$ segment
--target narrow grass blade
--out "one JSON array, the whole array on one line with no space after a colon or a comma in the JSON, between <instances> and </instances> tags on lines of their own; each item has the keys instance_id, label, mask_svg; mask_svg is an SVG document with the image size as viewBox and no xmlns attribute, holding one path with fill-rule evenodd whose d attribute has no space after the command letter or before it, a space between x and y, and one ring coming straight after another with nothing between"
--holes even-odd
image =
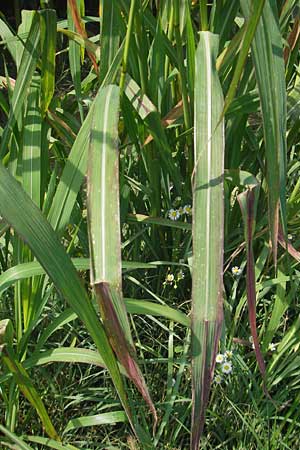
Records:
<instances>
[{"instance_id":1,"label":"narrow grass blade","mask_svg":"<svg viewBox=\"0 0 300 450\"><path fill-rule=\"evenodd\" d=\"M26 41L16 81L11 102L11 106L9 116L2 135L0 150L0 159L2 159L6 153L12 130L16 122L21 116L24 104L27 94L27 90L30 84L33 74L35 70L39 54L40 31L38 13L34 13L32 23L28 37Z\"/></svg>"},{"instance_id":2,"label":"narrow grass blade","mask_svg":"<svg viewBox=\"0 0 300 450\"><path fill-rule=\"evenodd\" d=\"M2 42L6 45L9 52L10 52L11 56L15 63L16 63L17 57L17 47L19 42L18 38L13 32L10 28L6 21L1 16L0 21L0 35L2 39Z\"/></svg>"},{"instance_id":3,"label":"narrow grass blade","mask_svg":"<svg viewBox=\"0 0 300 450\"><path fill-rule=\"evenodd\" d=\"M42 54L41 63L41 110L42 116L44 116L49 106L54 93L55 83L55 68L56 46L56 32L57 28L56 23L56 11L52 9L42 9L40 12L40 21L41 43L41 56Z\"/></svg>"},{"instance_id":4,"label":"narrow grass blade","mask_svg":"<svg viewBox=\"0 0 300 450\"><path fill-rule=\"evenodd\" d=\"M247 253L247 297L249 318L251 333L253 340L257 362L264 381L266 371L263 357L260 349L257 332L256 321L256 294L255 271L255 266L253 250L253 237L255 230L256 213L259 193L259 185L251 186L245 191L239 194L237 198L241 209L244 223L244 229Z\"/></svg>"},{"instance_id":5,"label":"narrow grass blade","mask_svg":"<svg viewBox=\"0 0 300 450\"><path fill-rule=\"evenodd\" d=\"M282 46L282 38L279 26L276 0L266 0L261 19L258 25L252 45L252 52L261 105L264 133L264 140L266 163L265 173L268 185L268 196L269 210L268 210L270 233L272 243L273 257L276 267L277 259L277 249L279 218L279 203L281 212L281 219L284 233L287 234L285 189L286 175L286 98L285 71ZM241 0L242 11L247 19L251 17L253 5L249 0Z\"/></svg>"},{"instance_id":6,"label":"narrow grass blade","mask_svg":"<svg viewBox=\"0 0 300 450\"><path fill-rule=\"evenodd\" d=\"M122 422L126 422L127 419L125 413L122 411L112 411L114 412L105 413L89 416L84 416L72 419L68 423L64 430L64 434L71 430L83 427L87 427L96 426L107 424L113 425Z\"/></svg>"},{"instance_id":7,"label":"narrow grass blade","mask_svg":"<svg viewBox=\"0 0 300 450\"><path fill-rule=\"evenodd\" d=\"M119 193L119 155L117 146L118 130L119 88L110 84L102 90L103 100L95 111L90 138L88 176L88 218L91 264L91 282L95 291L104 325L115 352L118 358L150 407L156 422L156 412L141 373L135 360L135 351L124 301L122 296L121 275L121 249L120 226Z\"/></svg>"},{"instance_id":8,"label":"narrow grass blade","mask_svg":"<svg viewBox=\"0 0 300 450\"><path fill-rule=\"evenodd\" d=\"M128 313L141 315L145 314L150 315L163 317L173 321L181 324L187 327L190 327L190 320L186 315L179 311L165 305L160 305L154 302L142 300L128 299L125 298L125 302Z\"/></svg>"},{"instance_id":9,"label":"narrow grass blade","mask_svg":"<svg viewBox=\"0 0 300 450\"><path fill-rule=\"evenodd\" d=\"M175 185L179 194L181 191L181 182L180 184L181 176L178 167L174 164L170 147L163 127L161 123L161 119L155 107L148 97L143 92L136 82L127 74L126 75L124 89L125 94L149 129L159 150L159 154L166 169Z\"/></svg>"},{"instance_id":10,"label":"narrow grass blade","mask_svg":"<svg viewBox=\"0 0 300 450\"><path fill-rule=\"evenodd\" d=\"M81 102L81 47L73 40L69 38L69 59L70 69L75 91L75 93L77 100L81 119L83 122L83 110ZM76 31L75 25L73 21L71 12L69 7L67 8L68 22L68 28L72 31ZM77 6L79 9L80 0L77 0Z\"/></svg>"},{"instance_id":11,"label":"narrow grass blade","mask_svg":"<svg viewBox=\"0 0 300 450\"><path fill-rule=\"evenodd\" d=\"M200 32L200 42L196 51L195 78L195 102L194 106L195 116L194 120L195 136L194 146L195 158L193 196L193 248L192 281L192 368L193 397L191 450L198 450L200 437L203 429L205 417L205 409L208 401L210 386L215 364L215 359L223 314L222 309L223 283L222 279L223 269L224 214L223 195L224 153L224 140L223 121L219 123L223 107L223 95L215 66L218 49L218 36L208 32Z\"/></svg>"},{"instance_id":12,"label":"narrow grass blade","mask_svg":"<svg viewBox=\"0 0 300 450\"><path fill-rule=\"evenodd\" d=\"M22 172L23 188L28 194L37 206L40 206L40 181L41 159L41 120L40 101L41 83L40 76L36 73L33 78L28 94L27 105L27 111L25 119L23 138L23 151Z\"/></svg>"},{"instance_id":13,"label":"narrow grass blade","mask_svg":"<svg viewBox=\"0 0 300 450\"><path fill-rule=\"evenodd\" d=\"M101 33L100 38L101 52L100 67L99 76L100 84L104 80L111 65L117 53L119 47L120 33L120 28L118 25L121 18L118 16L120 15L118 7L115 3L115 0L100 0L101 26Z\"/></svg>"},{"instance_id":14,"label":"narrow grass blade","mask_svg":"<svg viewBox=\"0 0 300 450\"><path fill-rule=\"evenodd\" d=\"M0 213L14 228L17 233L25 240L61 294L69 303L81 320L86 326L100 353L109 371L123 405L128 415L130 421L131 416L123 383L116 360L103 328L71 261L63 246L59 241L51 226L46 220L42 213L34 204L29 197L22 189L19 184L1 164L0 167Z\"/></svg>"},{"instance_id":15,"label":"narrow grass blade","mask_svg":"<svg viewBox=\"0 0 300 450\"><path fill-rule=\"evenodd\" d=\"M46 272L44 268L39 262L35 261L31 262L25 263L13 266L4 272L0 275L0 295L12 285L17 281L36 276L40 275L44 275ZM128 270L157 268L156 264L147 263L130 261L122 261L122 268ZM90 269L90 258L72 258L72 262L76 270L85 271Z\"/></svg>"},{"instance_id":16,"label":"narrow grass blade","mask_svg":"<svg viewBox=\"0 0 300 450\"><path fill-rule=\"evenodd\" d=\"M54 427L41 398L34 386L28 374L21 364L17 360L11 348L5 345L0 349L1 358L11 374L12 373L17 384L24 395L31 404L36 410L42 422L46 432L50 437L56 440L60 440L60 439Z\"/></svg>"},{"instance_id":17,"label":"narrow grass blade","mask_svg":"<svg viewBox=\"0 0 300 450\"><path fill-rule=\"evenodd\" d=\"M83 38L86 43L86 45L89 40L86 32L78 10L76 0L68 0L68 6L70 9L72 16L73 21L78 34ZM98 74L99 71L96 59L94 54L87 47L87 53L94 67L96 73Z\"/></svg>"},{"instance_id":18,"label":"narrow grass blade","mask_svg":"<svg viewBox=\"0 0 300 450\"><path fill-rule=\"evenodd\" d=\"M246 59L258 25L263 9L266 0L253 0L251 3L251 14L247 15L247 20L246 27L244 33L242 44L231 83L228 91L226 96L223 114L226 112L230 104L234 98L238 85L238 83L241 77ZM243 3L243 0L240 1Z\"/></svg>"},{"instance_id":19,"label":"narrow grass blade","mask_svg":"<svg viewBox=\"0 0 300 450\"><path fill-rule=\"evenodd\" d=\"M33 447L32 447L27 444L20 438L10 431L6 429L3 425L0 424L0 432L8 438L9 440L17 445L19 450L34 450Z\"/></svg>"}]
</instances>

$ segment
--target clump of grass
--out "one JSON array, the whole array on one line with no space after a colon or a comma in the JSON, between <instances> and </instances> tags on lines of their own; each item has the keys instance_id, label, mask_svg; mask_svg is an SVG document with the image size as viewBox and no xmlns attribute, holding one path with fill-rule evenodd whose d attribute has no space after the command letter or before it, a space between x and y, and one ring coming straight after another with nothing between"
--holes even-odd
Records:
<instances>
[{"instance_id":1,"label":"clump of grass","mask_svg":"<svg viewBox=\"0 0 300 450\"><path fill-rule=\"evenodd\" d=\"M299 25L296 1L186 2L120 2L101 0L100 17L85 15L84 2L69 0L65 20L58 19L49 2L41 2L39 11L22 11L18 30L8 25L5 15L0 18L1 45L10 60L0 75L1 143L0 186L0 342L1 446L22 448L155 449L199 449L212 449L297 448L299 387L298 373L299 317L299 148ZM92 23L93 36L85 30Z\"/></svg>"}]
</instances>

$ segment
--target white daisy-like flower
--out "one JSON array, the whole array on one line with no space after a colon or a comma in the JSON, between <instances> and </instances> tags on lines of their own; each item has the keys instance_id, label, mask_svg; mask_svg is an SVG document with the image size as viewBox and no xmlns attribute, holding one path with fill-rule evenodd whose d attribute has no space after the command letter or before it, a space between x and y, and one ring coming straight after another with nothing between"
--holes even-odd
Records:
<instances>
[{"instance_id":1,"label":"white daisy-like flower","mask_svg":"<svg viewBox=\"0 0 300 450\"><path fill-rule=\"evenodd\" d=\"M231 270L233 275L236 276L240 276L242 272L241 268L237 266L233 266Z\"/></svg>"},{"instance_id":2,"label":"white daisy-like flower","mask_svg":"<svg viewBox=\"0 0 300 450\"><path fill-rule=\"evenodd\" d=\"M230 362L225 362L224 364L223 362L222 368L222 372L226 374L230 374L232 371L232 363Z\"/></svg>"},{"instance_id":3,"label":"white daisy-like flower","mask_svg":"<svg viewBox=\"0 0 300 450\"><path fill-rule=\"evenodd\" d=\"M220 374L216 374L214 378L214 382L217 384L221 384L222 380L222 378Z\"/></svg>"},{"instance_id":4,"label":"white daisy-like flower","mask_svg":"<svg viewBox=\"0 0 300 450\"><path fill-rule=\"evenodd\" d=\"M276 344L272 343L269 343L268 348L268 350L272 352L276 351Z\"/></svg>"},{"instance_id":5,"label":"white daisy-like flower","mask_svg":"<svg viewBox=\"0 0 300 450\"><path fill-rule=\"evenodd\" d=\"M216 363L220 363L219 364L223 363L225 359L223 354L217 354L216 357Z\"/></svg>"},{"instance_id":6,"label":"white daisy-like flower","mask_svg":"<svg viewBox=\"0 0 300 450\"><path fill-rule=\"evenodd\" d=\"M233 356L233 352L230 350L226 350L225 352L225 356L227 359L231 359Z\"/></svg>"},{"instance_id":7,"label":"white daisy-like flower","mask_svg":"<svg viewBox=\"0 0 300 450\"><path fill-rule=\"evenodd\" d=\"M173 209L170 209L168 213L168 217L172 220L175 221L179 219L180 215L178 211L179 210L176 210L172 208Z\"/></svg>"},{"instance_id":8,"label":"white daisy-like flower","mask_svg":"<svg viewBox=\"0 0 300 450\"><path fill-rule=\"evenodd\" d=\"M165 278L166 283L172 283L174 280L174 275L170 273L171 274L167 274L166 279Z\"/></svg>"},{"instance_id":9,"label":"white daisy-like flower","mask_svg":"<svg viewBox=\"0 0 300 450\"><path fill-rule=\"evenodd\" d=\"M188 215L192 215L192 209L191 205L187 204L189 205L185 205L183 208L183 210L184 214Z\"/></svg>"},{"instance_id":10,"label":"white daisy-like flower","mask_svg":"<svg viewBox=\"0 0 300 450\"><path fill-rule=\"evenodd\" d=\"M184 213L184 209L181 205L178 209L178 212L181 217Z\"/></svg>"}]
</instances>

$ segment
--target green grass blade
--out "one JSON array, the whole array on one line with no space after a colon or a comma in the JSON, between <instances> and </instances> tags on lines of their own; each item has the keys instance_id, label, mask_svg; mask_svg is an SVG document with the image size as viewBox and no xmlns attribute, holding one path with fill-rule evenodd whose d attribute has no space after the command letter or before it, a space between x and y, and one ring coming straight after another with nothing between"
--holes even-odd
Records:
<instances>
[{"instance_id":1,"label":"green grass blade","mask_svg":"<svg viewBox=\"0 0 300 450\"><path fill-rule=\"evenodd\" d=\"M42 9L40 13L41 47L41 56L42 54L41 63L41 110L43 117L48 109L48 108L54 93L55 83L55 69L56 47L56 11L52 9Z\"/></svg>"},{"instance_id":2,"label":"green grass blade","mask_svg":"<svg viewBox=\"0 0 300 450\"><path fill-rule=\"evenodd\" d=\"M10 431L6 429L3 425L0 424L0 432L17 445L19 450L34 450L33 447L32 447L27 444L20 438Z\"/></svg>"},{"instance_id":3,"label":"green grass blade","mask_svg":"<svg viewBox=\"0 0 300 450\"><path fill-rule=\"evenodd\" d=\"M59 183L49 212L48 219L53 228L60 234L63 232L70 219L73 208L87 169L88 149L88 140L94 111L94 107L103 98L100 90L94 101L86 118L79 132L73 145L66 163Z\"/></svg>"},{"instance_id":4,"label":"green grass blade","mask_svg":"<svg viewBox=\"0 0 300 450\"><path fill-rule=\"evenodd\" d=\"M125 302L128 313L135 314L144 314L163 317L173 321L179 323L187 327L190 327L190 320L186 315L179 311L166 305L161 305L154 302L142 300L130 299L125 298Z\"/></svg>"},{"instance_id":5,"label":"green grass blade","mask_svg":"<svg viewBox=\"0 0 300 450\"><path fill-rule=\"evenodd\" d=\"M88 207L91 265L91 281L93 285L104 281L108 282L117 289L121 289L121 245L119 211L119 165L118 160L119 156L117 146L118 130L119 91L117 87L111 85L102 89L101 96L101 101L98 102L94 112L91 129L89 150L88 185Z\"/></svg>"},{"instance_id":6,"label":"green grass blade","mask_svg":"<svg viewBox=\"0 0 300 450\"><path fill-rule=\"evenodd\" d=\"M273 254L275 265L277 260L277 251L279 216L279 203L284 234L286 234L286 209L285 190L286 168L286 97L285 74L282 45L282 37L280 32L276 2L272 0L267 0L264 7L262 16L252 43L252 52L261 105L264 133L264 139L266 163L266 177L268 185L269 223ZM246 18L250 17L251 11L251 1L243 0L241 2L243 12Z\"/></svg>"},{"instance_id":7,"label":"green grass blade","mask_svg":"<svg viewBox=\"0 0 300 450\"><path fill-rule=\"evenodd\" d=\"M126 422L127 418L123 411L112 411L114 412L105 413L89 416L84 416L72 419L68 423L65 429L64 428L64 433L67 433L68 431L83 427L87 427L96 426L107 424L114 425L115 423Z\"/></svg>"},{"instance_id":8,"label":"green grass blade","mask_svg":"<svg viewBox=\"0 0 300 450\"><path fill-rule=\"evenodd\" d=\"M77 100L81 119L83 122L83 110L81 102L81 52L82 54L81 46L73 40L69 38L69 59L70 69L75 91L75 93ZM76 29L71 12L70 8L70 4L68 3L67 11L68 19L68 26L71 31L76 31ZM80 11L81 0L77 0L77 9Z\"/></svg>"},{"instance_id":9,"label":"green grass blade","mask_svg":"<svg viewBox=\"0 0 300 450\"><path fill-rule=\"evenodd\" d=\"M101 29L100 42L101 50L100 67L99 76L100 84L104 80L111 65L117 53L119 47L120 33L119 22L121 19L118 7L113 0L100 0L101 24Z\"/></svg>"},{"instance_id":10,"label":"green grass blade","mask_svg":"<svg viewBox=\"0 0 300 450\"><path fill-rule=\"evenodd\" d=\"M91 265L91 284L93 285L104 325L118 359L125 368L129 376L134 382L148 404L156 421L156 413L143 378L134 357L135 352L125 305L122 294L121 263L120 213L119 204L119 154L117 146L118 132L119 90L117 86L110 85L102 89L102 100L95 109L90 138L88 176L88 219Z\"/></svg>"},{"instance_id":11,"label":"green grass blade","mask_svg":"<svg viewBox=\"0 0 300 450\"><path fill-rule=\"evenodd\" d=\"M13 375L17 384L24 395L36 410L44 426L46 433L52 438L56 440L60 440L58 435L54 427L41 398L34 386L28 374L21 364L17 360L12 350L8 346L4 345L2 348L2 354L1 356L4 363L8 369Z\"/></svg>"},{"instance_id":12,"label":"green grass blade","mask_svg":"<svg viewBox=\"0 0 300 450\"><path fill-rule=\"evenodd\" d=\"M76 447L70 444L62 444L54 440L39 436L25 436L26 440L30 441L31 442L41 444L41 445L52 449L59 450L80 450Z\"/></svg>"},{"instance_id":13,"label":"green grass blade","mask_svg":"<svg viewBox=\"0 0 300 450\"><path fill-rule=\"evenodd\" d=\"M0 150L0 159L2 159L6 153L12 130L17 120L21 117L23 106L27 96L27 90L30 84L33 74L35 70L39 54L40 31L38 13L34 13L32 23L28 37L26 41L16 81L11 102L11 106L8 120L4 129L2 136Z\"/></svg>"},{"instance_id":14,"label":"green grass blade","mask_svg":"<svg viewBox=\"0 0 300 450\"><path fill-rule=\"evenodd\" d=\"M35 74L32 80L28 95L27 106L27 113L25 119L23 139L23 157L22 172L23 188L28 194L37 206L40 206L40 188L41 154L41 113L39 105L41 82L39 74Z\"/></svg>"},{"instance_id":15,"label":"green grass blade","mask_svg":"<svg viewBox=\"0 0 300 450\"><path fill-rule=\"evenodd\" d=\"M0 276L0 295L12 285L17 281L36 276L40 275L44 275L46 272L39 262L33 261L13 266L4 272ZM147 263L130 261L122 261L122 268L128 270L157 268L156 264ZM76 270L83 270L85 271L90 269L90 258L72 258L72 262Z\"/></svg>"},{"instance_id":16,"label":"green grass blade","mask_svg":"<svg viewBox=\"0 0 300 450\"><path fill-rule=\"evenodd\" d=\"M209 393L210 385L215 363L215 359L222 318L222 290L224 223L223 187L224 159L224 146L223 123L218 124L223 109L223 95L215 67L215 63L218 50L218 36L208 32L200 32L200 42L196 52L195 77L195 116L194 120L195 134L195 159L193 197L193 253L192 276L192 367L193 399L191 450L198 450L199 442L204 424L204 415Z\"/></svg>"},{"instance_id":17,"label":"green grass blade","mask_svg":"<svg viewBox=\"0 0 300 450\"><path fill-rule=\"evenodd\" d=\"M1 164L0 167L0 211L2 216L13 226L15 230L27 243L53 282L56 288L69 303L81 320L86 326L100 353L109 371L123 405L130 418L130 413L122 379L113 353L103 328L71 261L50 225L40 211L22 189L18 183Z\"/></svg>"},{"instance_id":18,"label":"green grass blade","mask_svg":"<svg viewBox=\"0 0 300 450\"><path fill-rule=\"evenodd\" d=\"M234 98L238 85L238 83L241 77L251 44L261 16L264 6L265 0L252 0L251 13L250 15L249 13L241 48L231 83L225 99L224 112L226 112L230 104Z\"/></svg>"},{"instance_id":19,"label":"green grass blade","mask_svg":"<svg viewBox=\"0 0 300 450\"><path fill-rule=\"evenodd\" d=\"M14 62L16 62L17 58L17 46L19 42L18 38L15 35L8 25L6 21L2 18L0 18L0 35L2 39L3 43L5 43L9 52L10 52L12 58L13 58Z\"/></svg>"}]
</instances>

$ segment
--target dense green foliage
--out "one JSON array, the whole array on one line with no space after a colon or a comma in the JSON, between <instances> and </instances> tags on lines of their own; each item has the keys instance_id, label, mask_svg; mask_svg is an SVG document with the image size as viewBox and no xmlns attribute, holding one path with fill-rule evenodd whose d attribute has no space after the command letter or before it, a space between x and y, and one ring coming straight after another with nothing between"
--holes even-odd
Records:
<instances>
[{"instance_id":1,"label":"dense green foliage","mask_svg":"<svg viewBox=\"0 0 300 450\"><path fill-rule=\"evenodd\" d=\"M100 0L99 16L86 16L84 0L69 0L65 19L60 18L50 1L40 1L39 10L22 10L20 24L1 14L0 135L0 447L23 449L198 449L299 449L299 357L300 333L299 273L300 216L299 141L300 108L299 67L300 6L298 0L214 0L210 2L183 0Z\"/></svg>"}]
</instances>

